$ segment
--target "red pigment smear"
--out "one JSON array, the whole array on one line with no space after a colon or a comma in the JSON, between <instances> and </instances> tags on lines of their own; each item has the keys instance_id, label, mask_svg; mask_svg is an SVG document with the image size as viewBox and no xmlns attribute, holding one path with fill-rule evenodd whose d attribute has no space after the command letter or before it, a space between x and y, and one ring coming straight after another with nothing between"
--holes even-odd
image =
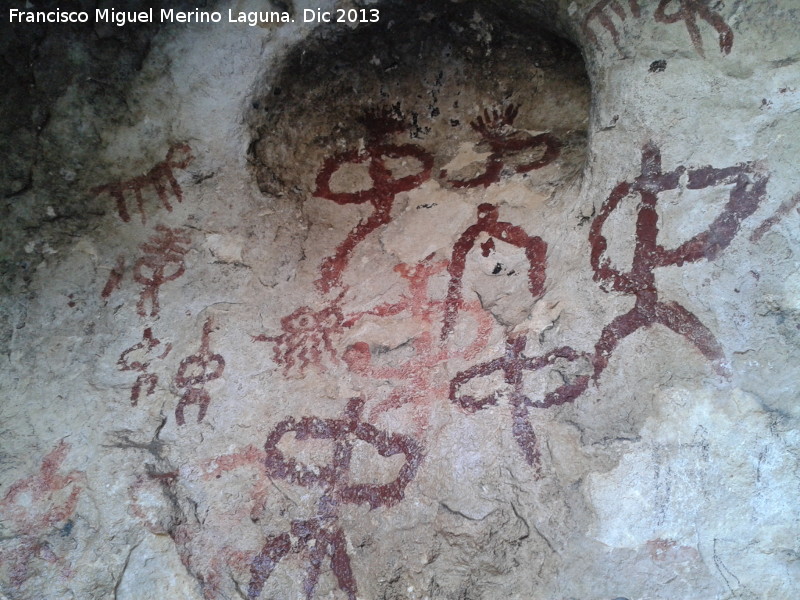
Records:
<instances>
[{"instance_id":1,"label":"red pigment smear","mask_svg":"<svg viewBox=\"0 0 800 600\"><path fill-rule=\"evenodd\" d=\"M185 424L184 411L186 406L197 404L199 408L197 423L202 422L212 397L204 389L205 384L220 377L224 372L225 360L220 354L212 353L210 349L210 336L213 329L213 318L209 317L204 325L200 349L196 354L187 357L181 361L174 381L176 386L185 390L182 398L176 408L175 415L179 426Z\"/></svg>"},{"instance_id":2,"label":"red pigment smear","mask_svg":"<svg viewBox=\"0 0 800 600\"><path fill-rule=\"evenodd\" d=\"M137 406L143 386L145 388L147 397L152 395L158 382L158 375L151 373L147 373L151 363L150 359L144 362L138 360L130 361L128 355L139 350L143 350L147 354L151 353L161 343L159 339L155 338L152 333L152 328L146 328L143 333L143 339L123 352L117 361L118 369L122 371L135 371L140 373L131 391L131 402L132 406ZM163 359L168 355L172 348L172 344L166 344L164 352L156 358Z\"/></svg>"},{"instance_id":3,"label":"red pigment smear","mask_svg":"<svg viewBox=\"0 0 800 600\"><path fill-rule=\"evenodd\" d=\"M585 34L590 41L599 45L598 39L595 33L589 26L590 21L597 21L604 29L610 33L616 47L621 50L620 45L619 33L615 26L608 9L614 12L621 21L627 20L627 14L618 0L601 0L592 7L586 14L583 21L582 28ZM639 17L641 13L637 0L628 0L631 13L634 17Z\"/></svg>"},{"instance_id":4,"label":"red pigment smear","mask_svg":"<svg viewBox=\"0 0 800 600\"><path fill-rule=\"evenodd\" d=\"M697 24L698 16L712 26L719 33L719 43L720 51L727 55L732 49L734 35L732 30L720 15L709 7L709 0L660 0L653 18L658 22L669 24L684 21L691 40L696 50L700 56L705 57L701 34ZM670 14L666 13L667 6L674 1L679 4L679 8Z\"/></svg>"},{"instance_id":5,"label":"red pigment smear","mask_svg":"<svg viewBox=\"0 0 800 600\"><path fill-rule=\"evenodd\" d=\"M546 261L547 243L537 236L530 236L520 227L507 222L498 222L498 207L485 203L478 206L478 221L464 232L455 244L448 271L450 275L441 338L444 339L452 332L458 312L462 306L462 280L467 256L476 243L479 234L485 233L513 246L523 249L530 266L528 270L529 290L535 300L543 294L546 275ZM489 246L483 244L484 257Z\"/></svg>"},{"instance_id":6,"label":"red pigment smear","mask_svg":"<svg viewBox=\"0 0 800 600\"><path fill-rule=\"evenodd\" d=\"M124 274L125 259L123 255L117 258L116 266L111 271L101 294L102 298L107 300L113 292L115 290L119 288Z\"/></svg>"},{"instance_id":7,"label":"red pigment smear","mask_svg":"<svg viewBox=\"0 0 800 600\"><path fill-rule=\"evenodd\" d=\"M790 199L782 204L773 215L767 219L755 229L749 238L751 242L757 243L768 231L794 208L800 204L800 193L797 193ZM798 208L798 214L800 214L800 208Z\"/></svg>"},{"instance_id":8,"label":"red pigment smear","mask_svg":"<svg viewBox=\"0 0 800 600\"><path fill-rule=\"evenodd\" d=\"M278 423L267 439L265 446L266 457L264 463L268 477L282 479L299 486L322 489L323 495L319 502L316 516L308 520L296 520L291 523L290 532L268 537L262 550L251 563L251 579L248 589L248 598L257 598L276 565L289 553L303 554L307 559L306 576L303 587L307 599L312 598L320 574L323 561L327 558L341 590L352 600L356 599L357 587L351 567L344 534L338 526L338 506L343 503L359 504L368 503L371 509L393 506L402 500L405 488L415 476L422 459L422 449L418 442L409 436L379 430L372 425L361 420L364 399L351 398L341 419L324 419L305 417L297 421L291 418ZM390 483L381 485L351 483L349 474L353 445L358 439L372 446L383 458L402 453L406 460L396 479ZM334 447L332 464L310 467L284 455L277 446L287 433L294 433L297 441L309 439L334 441Z\"/></svg>"},{"instance_id":9,"label":"red pigment smear","mask_svg":"<svg viewBox=\"0 0 800 600\"><path fill-rule=\"evenodd\" d=\"M693 345L709 360L714 362L717 373L726 374L723 364L724 354L715 337L699 319L680 304L660 301L653 271L656 267L679 266L705 258L710 261L716 259L732 241L744 219L753 214L765 196L768 178L755 173L749 164L719 169L709 167L687 170L683 166L664 174L661 167L661 156L658 147L651 143L642 148L642 174L631 183L624 182L617 185L602 206L590 229L591 261L595 279L605 291L615 291L635 296L635 306L627 313L616 318L604 328L595 347L593 379L597 380L607 365L610 357L619 342L639 329L657 323L665 326L683 337ZM674 249L666 249L658 244L658 215L656 209L659 192L678 189L680 176L688 174L688 189L704 189L721 185L733 185L728 201L720 213L708 228ZM623 199L634 192L640 195L636 227L634 256L631 271L623 272L614 267L606 256L608 242L601 232L606 221Z\"/></svg>"},{"instance_id":10,"label":"red pigment smear","mask_svg":"<svg viewBox=\"0 0 800 600\"><path fill-rule=\"evenodd\" d=\"M152 236L148 243L141 244L140 248L145 254L134 263L134 280L144 286L137 304L137 311L140 316L146 316L145 302L149 301L151 306L149 316L153 317L159 315L160 309L158 294L160 285L178 278L185 272L184 256L190 249L183 246L190 243L191 239L185 231L180 229L174 229L160 225L155 228L158 233Z\"/></svg>"},{"instance_id":11,"label":"red pigment smear","mask_svg":"<svg viewBox=\"0 0 800 600\"><path fill-rule=\"evenodd\" d=\"M118 182L96 187L89 191L95 195L106 193L116 200L118 215L125 222L130 222L130 214L128 210L128 200L131 193L135 199L137 209L140 213L142 224L146 224L143 191L148 188L154 189L162 205L171 213L172 207L169 201L171 196L181 202L183 198L182 190L174 176L173 169L185 169L193 158L189 144L177 144L170 148L164 161L158 163L144 175Z\"/></svg>"},{"instance_id":12,"label":"red pigment smear","mask_svg":"<svg viewBox=\"0 0 800 600\"><path fill-rule=\"evenodd\" d=\"M341 205L370 203L373 207L373 212L366 221L360 222L337 247L334 254L324 260L320 268L321 276L315 283L320 290L327 292L340 284L342 274L348 264L354 249L372 232L391 221L393 202L397 194L417 187L429 178L433 163L433 156L417 144L385 144L385 138L405 127L404 122L389 112L378 112L372 111L362 120L368 127L367 145L363 151L351 150L340 153L326 159L316 179L315 196L325 198ZM373 185L370 189L353 192L335 192L330 189L330 182L333 175L345 164L359 164L368 162L368 172ZM420 170L416 173L396 179L385 163L387 159L398 159L412 158L420 163Z\"/></svg>"},{"instance_id":13,"label":"red pigment smear","mask_svg":"<svg viewBox=\"0 0 800 600\"><path fill-rule=\"evenodd\" d=\"M467 180L446 180L453 188L472 188L480 186L486 187L498 181L505 164L504 158L516 155L524 151L543 146L544 150L542 157L529 163L519 165L514 168L515 173L522 173L541 168L553 162L560 154L561 143L552 135L545 133L534 136L511 127L518 113L519 105L510 104L503 110L492 109L491 115L487 109L471 123L472 128L481 135L483 142L489 146L491 153L486 160L483 174ZM440 173L441 179L447 179L448 173L443 169Z\"/></svg>"},{"instance_id":14,"label":"red pigment smear","mask_svg":"<svg viewBox=\"0 0 800 600\"><path fill-rule=\"evenodd\" d=\"M535 371L553 364L560 358L571 362L583 358L590 359L589 355L577 352L568 346L559 348L539 357L526 357L522 354L527 343L524 335L506 340L506 351L504 356L472 367L457 374L450 383L449 398L467 412L473 413L491 406L497 405L500 399L500 393L496 392L479 399L469 395L459 395L460 388L474 379L487 376L497 371L503 371L505 382L512 388L508 398L511 407L512 431L526 461L530 465L538 470L540 466L540 453L534 430L529 423L529 408L546 408L572 402L588 388L589 376L580 376L571 383L565 383L549 393L540 401L533 401L525 395L523 389L523 379L525 371Z\"/></svg>"}]
</instances>

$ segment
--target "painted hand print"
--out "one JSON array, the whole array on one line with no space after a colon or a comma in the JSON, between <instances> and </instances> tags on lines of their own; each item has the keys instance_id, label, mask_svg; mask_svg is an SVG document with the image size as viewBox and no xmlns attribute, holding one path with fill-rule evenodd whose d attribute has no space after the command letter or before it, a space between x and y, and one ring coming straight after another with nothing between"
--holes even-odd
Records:
<instances>
[{"instance_id":1,"label":"painted hand print","mask_svg":"<svg viewBox=\"0 0 800 600\"><path fill-rule=\"evenodd\" d=\"M528 272L529 290L535 300L543 294L546 275L546 260L547 244L539 237L529 235L520 227L507 222L500 222L498 207L485 203L478 206L478 221L463 233L453 247L453 253L448 269L450 277L445 308L444 321L441 336L443 340L451 333L462 303L461 283L468 253L473 249L480 234L485 233L492 237L481 247L484 256L488 256L494 245L493 238L524 250L530 266Z\"/></svg>"},{"instance_id":2,"label":"painted hand print","mask_svg":"<svg viewBox=\"0 0 800 600\"><path fill-rule=\"evenodd\" d=\"M155 317L160 313L159 294L159 288L165 283L179 278L185 272L184 255L190 250L186 246L191 242L191 238L184 230L169 228L160 224L156 229L157 233L150 238L149 242L143 244L139 247L145 254L134 263L134 280L144 286L137 304L137 313L143 317L147 315L146 302L150 304L149 317Z\"/></svg>"},{"instance_id":3,"label":"painted hand print","mask_svg":"<svg viewBox=\"0 0 800 600\"><path fill-rule=\"evenodd\" d=\"M342 334L344 317L337 303L341 300L341 295L332 304L320 311L315 312L310 307L301 307L289 315L281 319L282 334L277 336L258 335L253 337L253 341L273 343L274 362L282 366L284 376L305 375L308 368L312 367L321 372L339 363L332 339L335 335Z\"/></svg>"},{"instance_id":4,"label":"painted hand print","mask_svg":"<svg viewBox=\"0 0 800 600\"><path fill-rule=\"evenodd\" d=\"M541 168L553 162L560 154L561 143L550 133L534 135L513 128L514 121L518 113L519 107L512 104L501 110L493 109L491 113L486 109L483 114L469 124L482 138L482 142L477 146L486 145L492 152L486 160L483 173L467 180L449 179L446 169L441 171L440 178L444 179L455 188L472 188L480 186L488 187L499 180L506 164L511 165L514 173L524 173ZM534 159L526 158L526 153L541 148L541 156Z\"/></svg>"},{"instance_id":5,"label":"painted hand print","mask_svg":"<svg viewBox=\"0 0 800 600\"><path fill-rule=\"evenodd\" d=\"M71 518L74 514L83 488L79 484L86 480L82 472L74 471L60 475L61 467L71 446L62 440L57 446L44 457L38 473L20 480L12 484L0 502L0 516L6 533L0 540L0 567L7 577L12 588L18 588L32 576L31 572L39 560L49 563L45 568L47 572L69 578L72 573L64 557L57 555L47 538L54 535L63 536L69 534L73 526Z\"/></svg>"},{"instance_id":6,"label":"painted hand print","mask_svg":"<svg viewBox=\"0 0 800 600\"><path fill-rule=\"evenodd\" d=\"M624 182L617 185L602 206L590 229L591 261L595 279L604 290L633 295L637 302L629 312L616 318L604 328L595 349L593 378L597 380L608 364L609 358L620 341L641 328L660 323L686 339L707 359L713 362L718 373L725 374L723 351L713 334L696 316L678 303L660 301L653 269L668 266L678 266L703 259L714 260L726 249L738 231L742 221L753 213L765 196L768 178L756 173L750 164L717 169L711 166L688 170L682 166L666 173L662 171L660 149L651 143L643 147L641 175L632 182ZM678 189L680 180L685 174L688 178L688 189L703 189L733 184L727 204L706 230L673 249L667 249L657 243L659 233L657 207L659 192ZM636 225L635 246L631 271L623 272L613 266L606 254L608 243L602 232L607 219L631 193L640 196Z\"/></svg>"},{"instance_id":7,"label":"painted hand print","mask_svg":"<svg viewBox=\"0 0 800 600\"><path fill-rule=\"evenodd\" d=\"M447 381L441 379L441 368L454 359L473 360L478 353L486 348L494 320L475 302L463 302L463 313L470 317L474 337L467 343L455 348L437 340L439 327L445 307L445 302L429 298L430 278L444 271L448 264L446 260L435 262L432 256L417 265L398 264L395 269L409 284L409 290L399 302L380 306L372 311L358 315L351 320L356 321L365 315L410 317L417 326L419 332L411 341L412 357L396 366L380 365L371 352L368 343L358 341L346 351L343 358L351 372L375 381L391 381L395 383L391 393L369 411L369 420L374 421L380 414L410 403L415 407L414 420L420 435L427 426L429 412L434 403L447 395Z\"/></svg>"},{"instance_id":8,"label":"painted hand print","mask_svg":"<svg viewBox=\"0 0 800 600\"><path fill-rule=\"evenodd\" d=\"M148 372L152 360L145 360L161 342L152 335L152 327L144 329L142 341L130 347L121 354L117 363L119 370L124 371L134 371L139 373L131 391L131 406L137 406L143 388L147 396L152 395L158 382L158 374ZM165 358L173 348L169 343L164 346L164 351L155 358L161 359Z\"/></svg>"},{"instance_id":9,"label":"painted hand print","mask_svg":"<svg viewBox=\"0 0 800 600\"><path fill-rule=\"evenodd\" d=\"M710 7L710 0L660 0L654 16L655 20L661 23L670 24L683 21L688 31L693 45L699 55L705 57L700 29L697 24L698 17L710 24L719 33L719 43L720 51L727 55L732 51L734 33L722 17ZM667 14L668 7L674 3L678 5L674 12Z\"/></svg>"},{"instance_id":10,"label":"painted hand print","mask_svg":"<svg viewBox=\"0 0 800 600\"><path fill-rule=\"evenodd\" d=\"M356 600L357 585L351 566L345 535L338 523L338 508L342 503L368 504L371 509L393 506L403 499L406 488L415 476L422 458L422 448L414 439L404 435L379 430L372 425L360 420L365 400L354 398L349 401L341 419L322 419L306 417L297 421L291 418L279 423L268 437L265 445L266 457L264 462L268 476L322 492L316 515L310 519L292 521L289 532L270 536L251 564L251 579L247 592L248 599L255 600L261 595L264 585L279 562L291 553L304 555L307 563L303 592L308 600L312 598L325 561L328 561L340 589L351 600ZM380 456L387 457L402 454L406 459L396 478L388 484L366 484L350 482L350 463L355 441L364 442L372 446ZM307 466L283 454L278 445L285 436L293 432L296 440L331 440L334 444L332 464Z\"/></svg>"},{"instance_id":11,"label":"painted hand print","mask_svg":"<svg viewBox=\"0 0 800 600\"><path fill-rule=\"evenodd\" d=\"M183 198L182 190L174 175L173 169L185 169L193 158L190 147L186 144L176 144L170 148L164 161L158 163L144 175L120 182L99 186L90 190L93 194L98 195L107 193L116 201L117 209L120 218L125 222L129 222L131 218L127 207L132 195L141 218L142 224L146 224L146 214L144 206L144 192L149 189L154 190L163 207L168 211L172 212L172 206L169 201L171 197L181 202Z\"/></svg>"},{"instance_id":12,"label":"painted hand print","mask_svg":"<svg viewBox=\"0 0 800 600\"><path fill-rule=\"evenodd\" d=\"M203 327L200 350L195 354L187 357L181 361L174 381L176 386L184 390L183 395L175 410L175 414L178 425L185 425L184 411L187 406L198 405L198 411L197 422L200 423L204 419L211 397L205 389L205 384L222 376L225 366L225 360L220 354L214 353L210 350L210 339L214 326L213 318L209 317Z\"/></svg>"},{"instance_id":13,"label":"painted hand print","mask_svg":"<svg viewBox=\"0 0 800 600\"><path fill-rule=\"evenodd\" d=\"M620 36L610 13L614 13L622 21L627 20L627 14L624 9L620 0L601 0L590 9L584 18L582 25L582 29L589 40L599 46L599 41L596 34L590 26L590 22L597 22L610 34L617 49L621 51L620 42ZM641 14L641 10L638 4L637 0L628 0L629 9L632 16L638 18Z\"/></svg>"},{"instance_id":14,"label":"painted hand print","mask_svg":"<svg viewBox=\"0 0 800 600\"><path fill-rule=\"evenodd\" d=\"M325 198L341 205L370 203L374 211L367 220L358 224L337 247L334 254L323 261L321 275L316 284L324 293L340 285L342 273L346 269L353 251L368 235L379 227L390 223L393 204L396 194L413 189L429 178L434 158L420 146L412 144L387 144L390 135L405 130L407 126L401 115L387 109L367 112L362 120L367 127L368 135L365 150L352 149L326 159L316 179L315 196ZM353 192L333 190L331 179L344 165L367 164L372 188ZM391 169L392 161L410 159L419 163L416 172L396 178Z\"/></svg>"},{"instance_id":15,"label":"painted hand print","mask_svg":"<svg viewBox=\"0 0 800 600\"><path fill-rule=\"evenodd\" d=\"M540 454L535 433L529 421L529 408L547 408L573 401L586 390L590 379L588 375L581 375L549 392L540 400L533 400L524 393L523 379L525 372L535 371L555 364L559 361L573 362L579 359L589 360L589 355L577 352L569 347L562 347L539 357L525 357L523 353L527 342L524 336L514 338L509 338L506 343L506 351L504 356L472 367L457 374L450 384L449 396L451 401L470 413L498 404L502 394L496 392L479 399L466 394L460 395L461 388L476 378L488 376L497 371L502 371L505 383L509 386L508 401L511 408L512 431L526 461L530 465L538 470L540 466Z\"/></svg>"}]
</instances>

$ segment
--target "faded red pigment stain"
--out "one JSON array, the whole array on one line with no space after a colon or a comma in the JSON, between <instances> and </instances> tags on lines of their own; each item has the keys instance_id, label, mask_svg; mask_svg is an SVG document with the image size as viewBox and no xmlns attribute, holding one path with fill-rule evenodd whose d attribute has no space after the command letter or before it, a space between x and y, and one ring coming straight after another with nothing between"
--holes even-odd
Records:
<instances>
[{"instance_id":1,"label":"faded red pigment stain","mask_svg":"<svg viewBox=\"0 0 800 600\"><path fill-rule=\"evenodd\" d=\"M586 390L590 379L588 375L576 377L573 381L565 383L548 393L540 400L533 400L523 393L523 379L525 372L535 371L554 364L557 360L575 361L579 359L590 359L589 355L578 352L567 346L559 348L539 357L525 357L523 354L526 344L524 335L506 340L505 356L472 367L457 374L450 383L449 398L467 412L473 413L491 406L497 405L501 397L501 392L495 392L479 399L469 395L458 395L462 386L479 377L485 377L497 371L502 371L505 383L509 385L508 401L511 409L512 432L527 463L538 470L540 466L540 452L535 433L529 419L529 408L543 409L573 401Z\"/></svg>"},{"instance_id":2,"label":"faded red pigment stain","mask_svg":"<svg viewBox=\"0 0 800 600\"><path fill-rule=\"evenodd\" d=\"M213 318L209 317L204 324L200 348L198 352L183 359L180 364L174 380L176 386L184 390L183 395L175 410L175 414L178 425L185 425L184 411L186 406L198 405L198 411L197 422L200 423L204 419L211 397L205 389L205 384L222 376L225 366L225 360L220 354L214 353L210 350L210 339L214 326Z\"/></svg>"},{"instance_id":3,"label":"faded red pigment stain","mask_svg":"<svg viewBox=\"0 0 800 600\"><path fill-rule=\"evenodd\" d=\"M367 128L367 137L365 150L352 149L335 155L325 160L317 176L314 195L330 200L340 205L370 203L374 210L366 221L360 222L337 247L333 255L325 259L320 268L321 276L315 283L320 290L327 292L340 285L342 273L346 269L354 249L371 233L381 226L390 223L394 199L398 193L411 190L429 178L433 163L433 156L416 144L387 144L390 135L405 130L407 126L401 115L391 110L384 109L368 112L362 120ZM368 164L368 171L372 184L371 188L354 192L333 192L330 187L331 178L345 164ZM412 158L420 163L418 172L396 179L386 164L387 159L401 159Z\"/></svg>"},{"instance_id":4,"label":"faded red pigment stain","mask_svg":"<svg viewBox=\"0 0 800 600\"><path fill-rule=\"evenodd\" d=\"M149 189L154 190L163 207L172 212L172 206L169 201L171 197L181 202L183 198L182 190L174 175L173 169L185 169L193 158L190 147L186 144L177 144L170 148L164 161L158 163L145 174L134 178L93 188L90 192L96 195L109 194L116 202L119 217L125 222L130 222L130 214L128 210L128 200L135 199L136 207L141 217L142 224L146 224L146 215L144 207L144 192Z\"/></svg>"},{"instance_id":5,"label":"faded red pigment stain","mask_svg":"<svg viewBox=\"0 0 800 600\"><path fill-rule=\"evenodd\" d=\"M798 215L800 212L800 208L797 207L800 203L800 193L798 193L780 206L773 215L760 224L749 237L750 241L755 243L759 242L764 235L776 224L784 217L790 213L792 209L797 208Z\"/></svg>"},{"instance_id":6,"label":"faded red pigment stain","mask_svg":"<svg viewBox=\"0 0 800 600\"><path fill-rule=\"evenodd\" d=\"M693 562L701 560L700 554L696 548L688 546L680 546L675 540L660 539L649 540L646 545L648 553L652 561L658 563L672 563Z\"/></svg>"},{"instance_id":7,"label":"faded red pigment stain","mask_svg":"<svg viewBox=\"0 0 800 600\"><path fill-rule=\"evenodd\" d=\"M582 23L582 29L587 38L593 43L599 45L599 41L596 34L590 26L590 22L597 22L610 34L616 47L621 50L620 43L620 36L612 18L612 11L622 21L627 20L627 15L620 1L616 0L601 0L592 7L586 14ZM640 17L641 11L637 1L635 0L628 0L629 9L633 17Z\"/></svg>"},{"instance_id":8,"label":"faded red pigment stain","mask_svg":"<svg viewBox=\"0 0 800 600\"><path fill-rule=\"evenodd\" d=\"M54 565L47 568L52 574L55 566L61 567L59 574L67 578L73 574L64 558L57 556L45 538L52 535L69 535L72 528L72 518L83 488L77 484L85 481L85 475L77 470L63 475L59 473L71 446L62 440L55 448L44 457L38 473L22 479L11 485L0 503L0 515L8 536L0 539L0 566L6 566L11 587L18 588L31 576L30 570L36 558ZM10 541L10 549L3 548Z\"/></svg>"},{"instance_id":9,"label":"faded red pigment stain","mask_svg":"<svg viewBox=\"0 0 800 600\"><path fill-rule=\"evenodd\" d=\"M142 244L140 248L145 254L135 262L133 270L134 280L144 286L137 304L137 313L143 317L148 314L145 306L149 301L150 307L149 316L153 317L158 315L160 311L159 296L159 287L180 277L185 271L184 256L189 250L186 246L191 242L191 238L184 230L169 228L160 224L156 229L157 233L151 237L147 243Z\"/></svg>"},{"instance_id":10,"label":"faded red pigment stain","mask_svg":"<svg viewBox=\"0 0 800 600\"><path fill-rule=\"evenodd\" d=\"M124 256L119 256L115 266L111 271L104 287L101 293L101 297L105 300L107 300L115 290L119 288L124 275L125 265L125 260Z\"/></svg>"},{"instance_id":11,"label":"faded red pigment stain","mask_svg":"<svg viewBox=\"0 0 800 600\"><path fill-rule=\"evenodd\" d=\"M132 484L128 486L128 509L131 515L135 516L147 530L157 535L168 533L168 525L156 521L147 511L147 499L152 499L160 494L159 489L168 488L178 477L178 470L166 473L156 473L148 471L147 473L138 475Z\"/></svg>"},{"instance_id":12,"label":"faded red pigment stain","mask_svg":"<svg viewBox=\"0 0 800 600\"><path fill-rule=\"evenodd\" d=\"M199 583L204 600L215 600L226 596L222 591L223 583L234 577L248 577L255 552L242 550L230 545L219 543L221 532L249 521L255 523L263 517L270 481L264 475L264 462L266 454L262 448L247 446L242 450L208 459L184 469L166 472L155 472L151 470L138 476L128 490L130 511L148 531L160 535L167 534L172 538L181 561ZM193 520L174 523L164 507L182 495L182 474L188 474L193 486L198 484L195 475L199 474L202 481L217 480L237 471L243 471L242 481L252 486L247 494L236 494L236 500L223 506L209 506L219 520L213 520L207 516L203 523Z\"/></svg>"},{"instance_id":13,"label":"faded red pigment stain","mask_svg":"<svg viewBox=\"0 0 800 600\"><path fill-rule=\"evenodd\" d=\"M520 227L507 222L500 222L498 207L485 203L478 206L478 221L464 232L454 245L452 256L448 269L450 276L446 301L444 319L441 335L443 340L452 332L458 313L462 306L462 280L468 253L473 249L480 234L485 233L501 241L523 250L529 263L528 276L528 288L533 298L537 299L543 294L546 275L546 260L547 244L539 237L529 235ZM480 246L484 256L488 256L495 244L491 239Z\"/></svg>"},{"instance_id":14,"label":"faded red pigment stain","mask_svg":"<svg viewBox=\"0 0 800 600\"><path fill-rule=\"evenodd\" d=\"M228 580L235 574L248 574L254 553L241 551L226 545L218 546L219 530L207 522L201 523L193 519L174 521L174 512L181 512L176 499L183 494L180 485L182 471L157 472L147 464L147 472L139 475L128 489L130 511L147 530L157 535L170 535L182 563L198 582L205 600L217 600L223 596L221 589L223 581ZM205 461L200 467L204 480L212 476L212 461ZM259 451L261 460L255 465L259 473L263 473L263 451ZM172 504L172 511L164 511L164 505ZM233 515L244 520L248 515ZM215 547L213 552L208 551L209 546ZM249 447L243 454L249 455ZM218 471L228 470L223 466Z\"/></svg>"},{"instance_id":15,"label":"faded red pigment stain","mask_svg":"<svg viewBox=\"0 0 800 600\"><path fill-rule=\"evenodd\" d=\"M118 369L122 371L133 371L139 373L131 391L131 405L136 407L143 388L147 396L152 395L158 382L157 374L147 372L152 360L130 360L129 355L136 353L147 355L152 353L161 344L160 340L153 336L152 327L144 329L142 341L135 344L123 352L117 361ZM172 345L168 343L161 354L155 358L162 359L166 357L172 349Z\"/></svg>"},{"instance_id":16,"label":"faded red pigment stain","mask_svg":"<svg viewBox=\"0 0 800 600\"><path fill-rule=\"evenodd\" d=\"M219 479L227 473L240 469L253 469L260 475L263 473L263 465L267 455L263 449L253 446L248 446L237 452L216 457L201 464L200 469L204 480ZM268 484L270 480L257 475L252 481L253 486L249 494L251 507L248 514L243 515L234 514L234 517L248 518L252 521L257 521L264 512L269 490Z\"/></svg>"},{"instance_id":17,"label":"faded red pigment stain","mask_svg":"<svg viewBox=\"0 0 800 600\"><path fill-rule=\"evenodd\" d=\"M414 406L414 421L420 434L427 426L430 410L437 399L446 396L448 383L440 380L441 373L439 367L455 359L473 360L487 345L494 320L480 306L478 302L463 303L463 312L471 317L474 323L470 330L474 332L473 339L454 348L438 340L438 329L445 302L429 299L429 284L432 277L444 271L448 261L433 262L433 254L424 261L416 265L399 264L394 269L408 282L409 290L398 303L380 305L371 311L354 316L351 320L355 321L367 315L386 317L397 315L410 317L419 327L419 333L410 342L413 351L410 359L396 367L376 365L368 344L364 342L355 343L344 353L344 359L352 373L377 381L393 381L393 391L369 412L369 420L374 421L380 414L410 403Z\"/></svg>"},{"instance_id":18,"label":"faded red pigment stain","mask_svg":"<svg viewBox=\"0 0 800 600\"><path fill-rule=\"evenodd\" d=\"M698 349L709 361L713 361L718 373L725 374L723 350L711 331L692 313L676 302L660 301L653 270L658 267L678 266L704 259L713 261L727 248L739 230L741 222L755 211L765 196L768 177L757 174L749 164L717 169L710 166L688 170L682 166L665 174L662 170L660 149L652 143L643 147L641 175L632 182L624 182L617 185L603 204L590 229L591 261L594 277L605 291L633 295L637 302L629 312L616 318L604 328L595 347L593 379L597 380L608 364L609 358L621 340L642 328L659 323L680 335ZM722 185L733 185L727 202L721 212L706 230L673 249L667 249L658 244L658 215L656 210L659 192L677 189L684 173L688 178L688 189L705 189ZM634 252L631 271L623 272L613 266L606 255L608 243L602 232L608 218L631 193L640 196L637 216Z\"/></svg>"},{"instance_id":19,"label":"faded red pigment stain","mask_svg":"<svg viewBox=\"0 0 800 600\"><path fill-rule=\"evenodd\" d=\"M341 294L332 304L320 311L314 311L307 306L299 308L289 315L281 319L282 334L277 336L257 335L252 338L254 342L270 342L274 344L273 353L273 360L282 367L284 376L305 375L307 368L312 367L321 372L338 363L337 354L331 338L342 333L344 317L337 303L341 298Z\"/></svg>"},{"instance_id":20,"label":"faded red pigment stain","mask_svg":"<svg viewBox=\"0 0 800 600\"><path fill-rule=\"evenodd\" d=\"M303 554L307 561L303 591L308 600L312 598L325 561L329 563L339 588L351 600L357 600L357 584L352 569L345 536L338 524L338 509L341 504L368 504L371 509L393 506L403 499L406 487L413 479L422 460L422 448L413 438L400 434L383 431L361 420L364 399L351 398L341 419L302 418L298 421L292 418L280 422L269 435L265 444L265 466L268 477L284 480L293 484L322 492L315 515L312 519L292 521L288 532L268 537L261 551L253 560L247 596L251 600L259 597L266 582L279 562L289 554ZM351 483L349 471L354 444L359 440L371 445L380 456L387 457L402 454L406 459L397 477L388 484ZM310 439L333 441L334 447L332 464L308 466L284 455L278 447L283 437L291 432L299 442Z\"/></svg>"},{"instance_id":21,"label":"faded red pigment stain","mask_svg":"<svg viewBox=\"0 0 800 600\"><path fill-rule=\"evenodd\" d=\"M719 43L720 51L727 55L732 51L734 35L732 30L723 19L720 14L711 9L709 0L660 0L654 16L655 20L661 23L670 24L683 21L689 33L691 41L700 56L705 57L701 34L697 22L698 17L710 24L719 33ZM667 15L667 7L674 2L679 6L673 12Z\"/></svg>"},{"instance_id":22,"label":"faded red pigment stain","mask_svg":"<svg viewBox=\"0 0 800 600\"><path fill-rule=\"evenodd\" d=\"M440 177L455 188L472 188L480 186L486 187L498 181L507 161L523 152L542 147L542 155L537 159L513 166L513 171L518 174L541 168L553 162L560 154L561 145L556 137L548 133L531 135L526 132L514 129L512 126L520 108L512 104L501 110L493 109L491 113L486 108L483 114L469 124L481 137L483 143L492 151L486 160L483 174L467 180L447 179L448 175L446 170L440 171Z\"/></svg>"}]
</instances>

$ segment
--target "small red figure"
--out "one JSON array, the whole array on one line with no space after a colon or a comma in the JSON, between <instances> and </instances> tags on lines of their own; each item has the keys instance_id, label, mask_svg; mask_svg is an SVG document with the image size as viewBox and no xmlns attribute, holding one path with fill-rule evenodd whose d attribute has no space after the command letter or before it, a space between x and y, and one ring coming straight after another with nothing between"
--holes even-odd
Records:
<instances>
[{"instance_id":1,"label":"small red figure","mask_svg":"<svg viewBox=\"0 0 800 600\"><path fill-rule=\"evenodd\" d=\"M543 155L539 158L513 167L514 173L523 173L541 168L553 162L560 154L560 143L552 134L544 133L533 136L512 127L520 106L511 104L502 111L493 109L491 115L487 108L483 114L469 124L483 139L482 144L487 144L491 152L485 163L485 168L482 174L467 180L446 180L455 188L473 188L482 185L486 187L499 180L503 169L507 162L521 153L539 147L543 147ZM443 169L440 174L441 179L447 179L448 173Z\"/></svg>"},{"instance_id":2,"label":"small red figure","mask_svg":"<svg viewBox=\"0 0 800 600\"><path fill-rule=\"evenodd\" d=\"M208 382L219 378L223 374L225 366L225 360L220 354L212 353L210 349L210 336L213 329L213 318L209 317L204 324L200 350L195 354L187 357L181 361L174 380L177 387L184 389L184 393L175 411L176 420L179 426L185 424L184 411L186 406L197 404L198 408L197 422L201 423L204 418L211 398L203 386Z\"/></svg>"}]
</instances>

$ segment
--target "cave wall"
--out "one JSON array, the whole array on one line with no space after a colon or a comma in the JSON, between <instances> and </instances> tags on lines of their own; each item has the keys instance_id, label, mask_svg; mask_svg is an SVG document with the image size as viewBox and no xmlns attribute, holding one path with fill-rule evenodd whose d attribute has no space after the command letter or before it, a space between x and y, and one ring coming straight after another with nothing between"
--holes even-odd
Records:
<instances>
[{"instance_id":1,"label":"cave wall","mask_svg":"<svg viewBox=\"0 0 800 600\"><path fill-rule=\"evenodd\" d=\"M514 2L276 3L270 10L291 12L295 23L29 27L5 24L2 114L2 297L0 301L0 598L351 599L795 599L798 589L798 381L800 377L800 173L797 167L800 102L796 2L749 1L530 1ZM379 22L316 26L300 22L305 8L380 10ZM207 6L211 10L264 10L259 2L244 0Z\"/></svg>"}]
</instances>

